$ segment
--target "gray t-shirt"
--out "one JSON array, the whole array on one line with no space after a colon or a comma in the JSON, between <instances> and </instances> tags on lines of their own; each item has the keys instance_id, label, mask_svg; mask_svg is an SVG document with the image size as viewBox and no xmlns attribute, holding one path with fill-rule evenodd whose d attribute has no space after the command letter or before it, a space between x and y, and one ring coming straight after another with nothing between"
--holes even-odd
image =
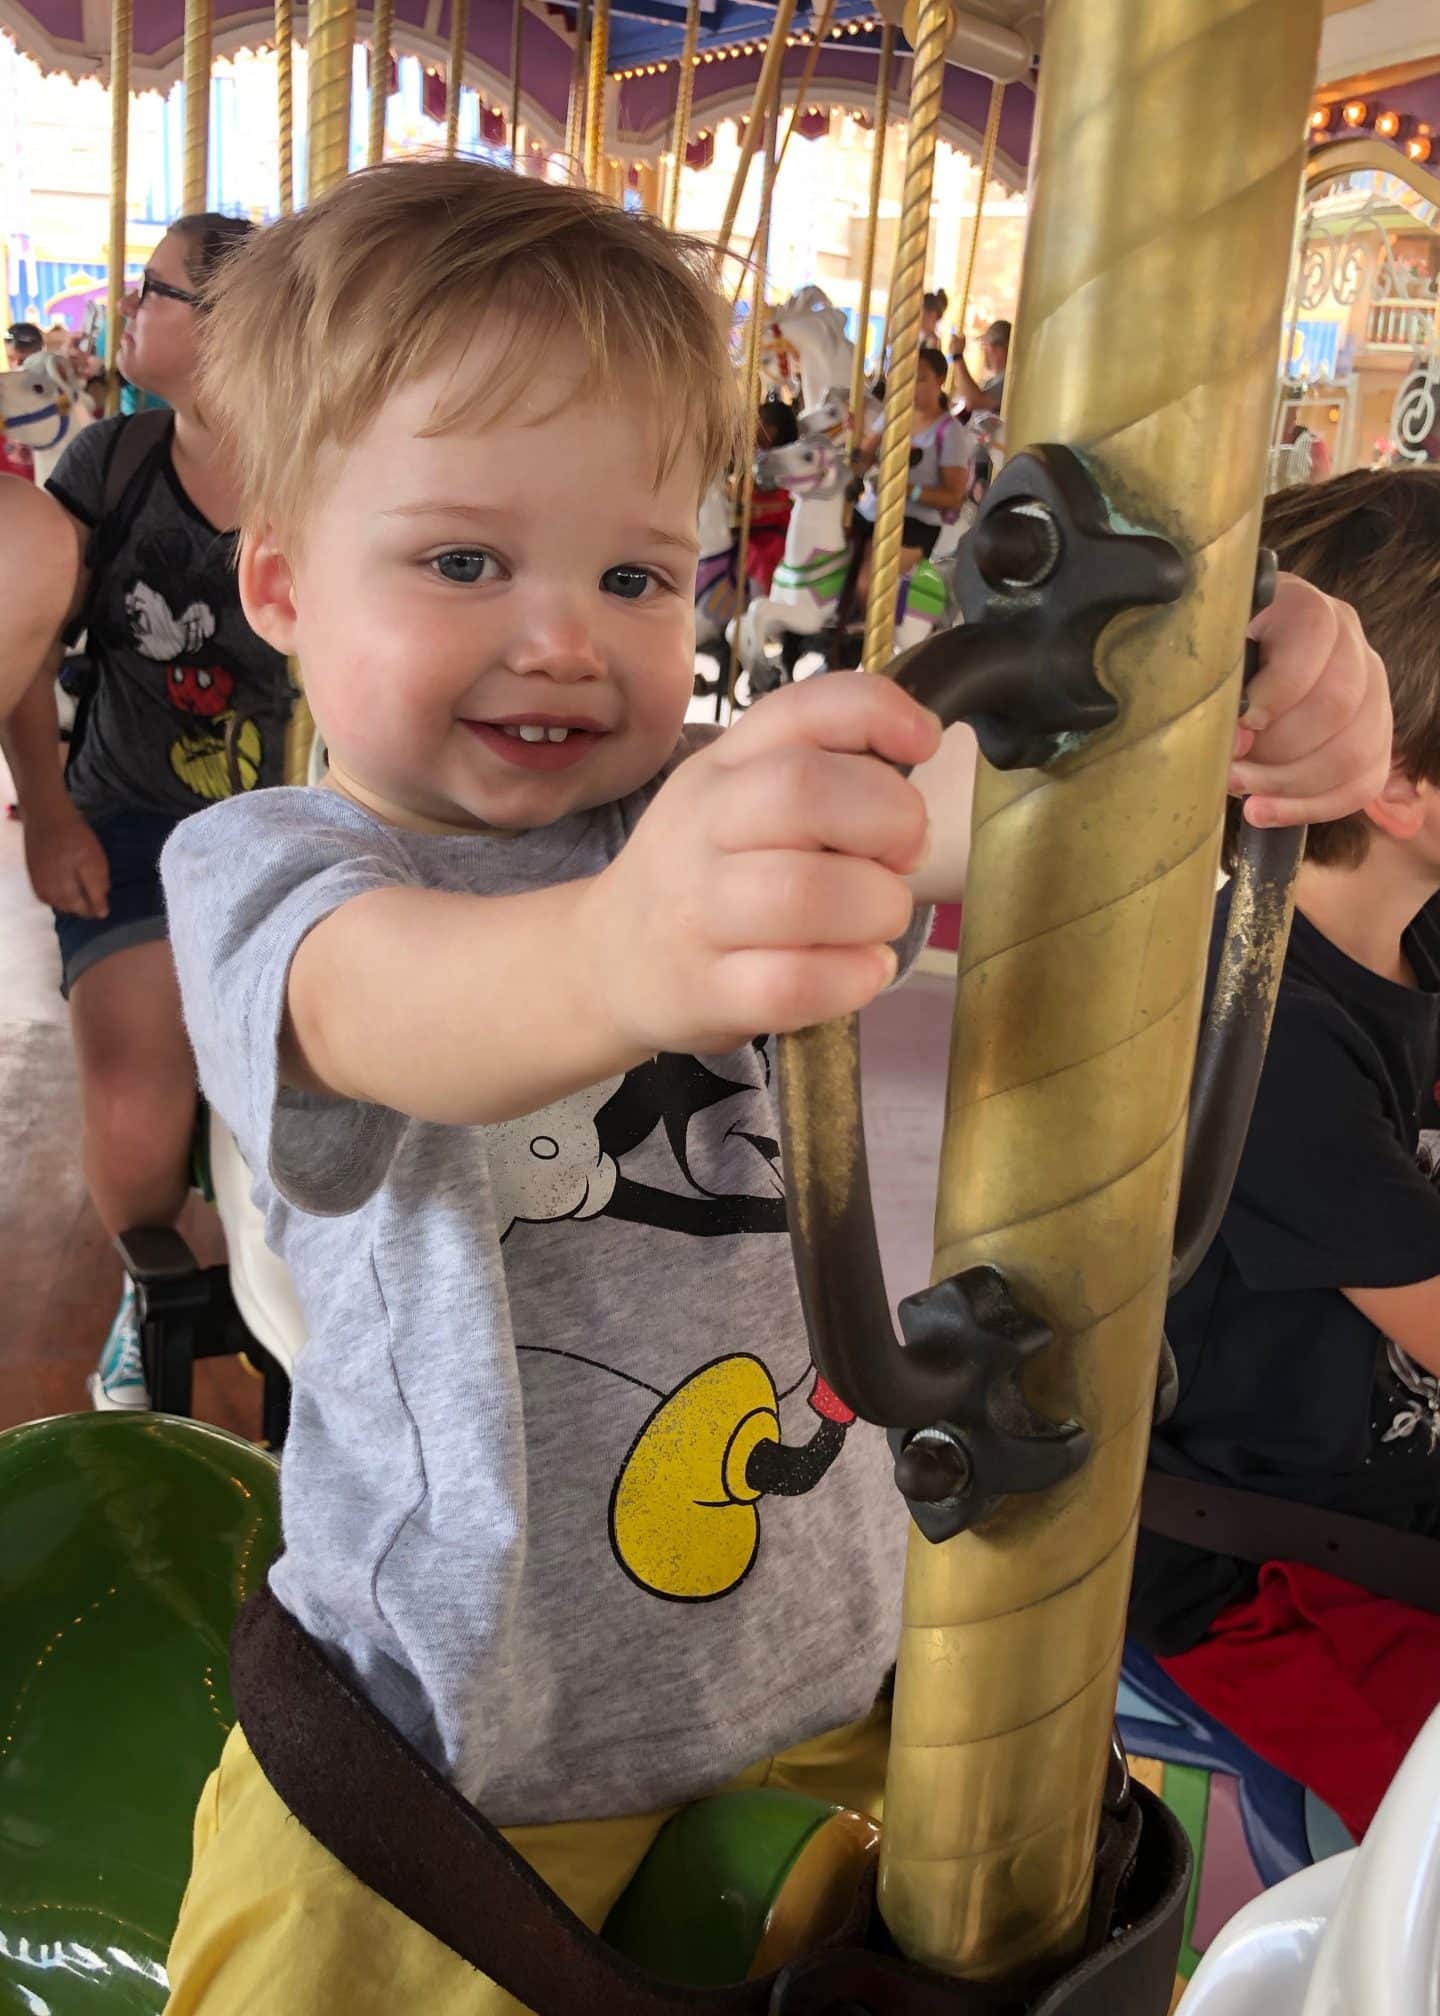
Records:
<instances>
[{"instance_id":1,"label":"gray t-shirt","mask_svg":"<svg viewBox=\"0 0 1440 2016\"><path fill-rule=\"evenodd\" d=\"M236 770L245 789L282 782L290 687L285 659L252 631L242 611L234 562L235 534L217 530L198 510L175 477L168 438L150 454L128 490L129 512L97 581L87 652L99 672L85 727L67 772L67 787L78 808L91 820L129 810L183 818L232 791L226 736L231 737ZM93 530L104 510L106 469L127 419L119 418L83 428L65 452L47 486L71 514Z\"/></svg>"},{"instance_id":2,"label":"gray t-shirt","mask_svg":"<svg viewBox=\"0 0 1440 2016\"><path fill-rule=\"evenodd\" d=\"M309 929L358 894L396 884L498 895L590 876L616 856L660 780L632 798L514 837L440 837L390 829L328 791L277 790L227 802L180 826L163 856L171 936L202 1084L247 1156L270 1243L292 1270L306 1322L283 1470L284 1553L270 1576L277 1595L403 1732L497 1824L619 1814L698 1797L759 1757L865 1713L895 1653L906 1526L882 1432L852 1420L812 1367L786 1233L770 1041L721 1056L666 1056L503 1126L443 1126L279 1087L276 1048L290 960ZM745 1466L778 1419L794 1494L757 1496ZM688 729L668 770L707 735ZM921 916L901 949L912 957L924 933Z\"/></svg>"},{"instance_id":3,"label":"gray t-shirt","mask_svg":"<svg viewBox=\"0 0 1440 2016\"><path fill-rule=\"evenodd\" d=\"M913 434L910 455L909 484L928 488L940 487L943 469L964 466L974 460L975 448L968 427L947 411L925 428ZM905 516L936 527L944 521L939 507L914 501L907 496ZM876 516L878 469L872 471L856 509L873 524Z\"/></svg>"}]
</instances>

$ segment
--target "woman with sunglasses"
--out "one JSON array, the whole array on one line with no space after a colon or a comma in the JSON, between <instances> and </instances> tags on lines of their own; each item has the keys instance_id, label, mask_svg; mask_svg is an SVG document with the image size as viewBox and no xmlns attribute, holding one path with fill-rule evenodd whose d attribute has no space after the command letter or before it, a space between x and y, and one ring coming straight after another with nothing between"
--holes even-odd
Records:
<instances>
[{"instance_id":1,"label":"woman with sunglasses","mask_svg":"<svg viewBox=\"0 0 1440 2016\"><path fill-rule=\"evenodd\" d=\"M250 631L240 607L233 565L239 493L195 402L194 379L203 290L221 260L236 250L253 228L242 220L206 214L179 219L152 253L141 286L125 295L126 328L114 363L125 379L172 410L104 421L80 432L48 483L74 539L74 587L66 639L84 629L90 678L64 778L59 768L53 675L63 640L56 636L3 735L24 820L27 866L35 893L53 908L81 1081L86 1183L107 1232L177 1222L187 1199L197 1088L169 949L158 872L159 852L177 822L232 790L281 782L289 686L284 660ZM90 1390L97 1407L146 1406L132 1288L128 1281ZM13 603L0 619L0 638L16 642L31 625Z\"/></svg>"}]
</instances>

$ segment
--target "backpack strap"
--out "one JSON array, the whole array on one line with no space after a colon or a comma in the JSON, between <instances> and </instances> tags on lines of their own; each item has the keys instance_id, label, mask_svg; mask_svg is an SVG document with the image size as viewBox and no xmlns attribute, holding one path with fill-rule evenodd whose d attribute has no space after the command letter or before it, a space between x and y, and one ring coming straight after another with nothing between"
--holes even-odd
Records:
<instances>
[{"instance_id":1,"label":"backpack strap","mask_svg":"<svg viewBox=\"0 0 1440 2016\"><path fill-rule=\"evenodd\" d=\"M1144 1482L1140 1519L1144 1530L1206 1551L1260 1566L1271 1561L1289 1561L1340 1577L1374 1594L1440 1616L1440 1540L1264 1493L1166 1474L1151 1467Z\"/></svg>"},{"instance_id":2,"label":"backpack strap","mask_svg":"<svg viewBox=\"0 0 1440 2016\"><path fill-rule=\"evenodd\" d=\"M115 431L103 471L100 510L85 547L84 564L90 577L84 603L67 630L67 640L73 640L89 627L100 578L119 549L156 454L168 440L175 419L172 411L161 407L128 416Z\"/></svg>"}]
</instances>

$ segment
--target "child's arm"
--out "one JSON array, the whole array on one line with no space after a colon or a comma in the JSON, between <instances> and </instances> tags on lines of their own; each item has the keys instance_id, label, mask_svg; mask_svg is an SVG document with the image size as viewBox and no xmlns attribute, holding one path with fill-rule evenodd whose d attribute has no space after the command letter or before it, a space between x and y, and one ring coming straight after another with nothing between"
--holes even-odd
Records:
<instances>
[{"instance_id":1,"label":"child's arm","mask_svg":"<svg viewBox=\"0 0 1440 2016\"><path fill-rule=\"evenodd\" d=\"M494 1122L529 1113L665 1050L721 1053L763 1031L793 1030L858 1009L894 977L892 942L906 930L914 904L903 877L923 852L926 813L918 790L892 766L925 761L940 740L936 718L886 681L841 674L772 695L726 735L680 765L642 817L621 854L597 877L535 893L483 898L400 886L373 889L342 903L305 935L291 964L281 1040L283 1080L300 1091L330 1093L440 1123Z\"/></svg>"},{"instance_id":2,"label":"child's arm","mask_svg":"<svg viewBox=\"0 0 1440 2016\"><path fill-rule=\"evenodd\" d=\"M1382 661L1367 644L1356 612L1297 577L1282 574L1273 606L1252 622L1249 634L1261 644L1261 669L1250 685L1246 712L1237 730L1230 789L1246 796L1245 817L1256 826L1287 826L1342 817L1374 799L1389 773L1393 730L1388 682ZM931 829L930 850L910 884L917 898L928 903L962 900L968 861L976 750L973 736L962 727L946 733L939 756L915 771L914 781L926 800Z\"/></svg>"},{"instance_id":3,"label":"child's arm","mask_svg":"<svg viewBox=\"0 0 1440 2016\"><path fill-rule=\"evenodd\" d=\"M1440 1275L1407 1286L1384 1288L1345 1288L1341 1292L1387 1338L1393 1340L1415 1363L1440 1378Z\"/></svg>"}]
</instances>

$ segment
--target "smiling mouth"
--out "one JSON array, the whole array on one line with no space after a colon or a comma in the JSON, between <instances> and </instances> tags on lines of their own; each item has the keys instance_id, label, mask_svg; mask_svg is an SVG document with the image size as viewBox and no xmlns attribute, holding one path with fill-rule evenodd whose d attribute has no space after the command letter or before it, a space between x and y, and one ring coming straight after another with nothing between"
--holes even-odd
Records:
<instances>
[{"instance_id":1,"label":"smiling mouth","mask_svg":"<svg viewBox=\"0 0 1440 2016\"><path fill-rule=\"evenodd\" d=\"M610 732L590 722L566 722L544 718L490 722L465 719L460 724L496 755L519 767L535 770L554 770L569 767L581 759Z\"/></svg>"}]
</instances>

